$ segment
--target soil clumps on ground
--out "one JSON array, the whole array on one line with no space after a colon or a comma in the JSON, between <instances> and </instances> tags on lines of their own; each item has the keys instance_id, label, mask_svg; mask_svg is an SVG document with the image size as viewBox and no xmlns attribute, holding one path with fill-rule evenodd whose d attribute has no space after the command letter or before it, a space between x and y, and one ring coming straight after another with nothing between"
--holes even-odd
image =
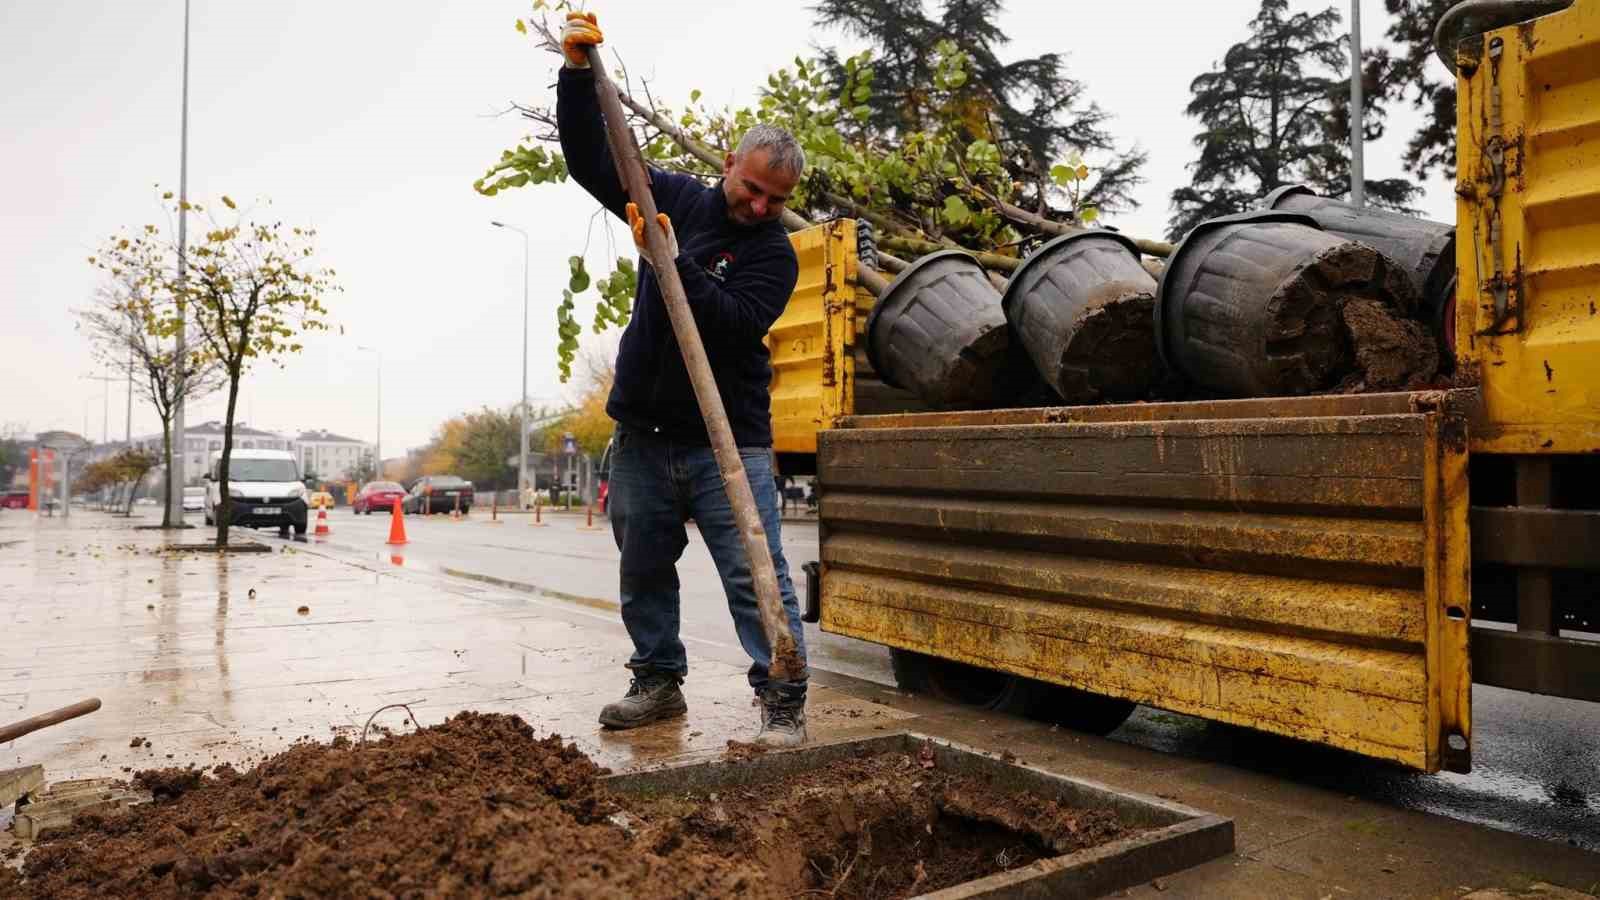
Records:
<instances>
[{"instance_id":1,"label":"soil clumps on ground","mask_svg":"<svg viewBox=\"0 0 1600 900\"><path fill-rule=\"evenodd\" d=\"M730 792L636 797L607 790L604 770L558 736L540 738L516 716L464 712L437 726L358 744L342 736L325 745L304 740L247 771L168 768L137 773L133 780L156 797L151 805L104 814L88 814L36 844L19 871L0 865L0 896L77 898L314 896L321 897L788 897L809 891L845 898L905 898L1101 843L1129 833L1109 811L1072 809L1035 797L1004 792L978 778L943 772L916 756L894 753L832 762L772 786L745 786Z\"/></svg>"}]
</instances>

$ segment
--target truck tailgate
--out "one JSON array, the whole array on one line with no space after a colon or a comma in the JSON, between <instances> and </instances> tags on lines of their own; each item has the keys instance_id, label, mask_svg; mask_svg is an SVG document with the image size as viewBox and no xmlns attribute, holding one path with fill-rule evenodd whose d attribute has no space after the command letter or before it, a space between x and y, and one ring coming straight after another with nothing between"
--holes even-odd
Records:
<instances>
[{"instance_id":1,"label":"truck tailgate","mask_svg":"<svg viewBox=\"0 0 1600 900\"><path fill-rule=\"evenodd\" d=\"M823 629L827 631L1333 746L1429 771L1470 766L1469 580L1466 464L1467 413L1477 399L1469 392L1422 393L848 418L819 437Z\"/></svg>"}]
</instances>

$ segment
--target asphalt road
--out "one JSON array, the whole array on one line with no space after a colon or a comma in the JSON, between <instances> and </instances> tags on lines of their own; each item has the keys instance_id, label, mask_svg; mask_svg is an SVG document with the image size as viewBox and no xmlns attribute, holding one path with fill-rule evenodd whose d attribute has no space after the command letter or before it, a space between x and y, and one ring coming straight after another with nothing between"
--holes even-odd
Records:
<instances>
[{"instance_id":1,"label":"asphalt road","mask_svg":"<svg viewBox=\"0 0 1600 900\"><path fill-rule=\"evenodd\" d=\"M1215 760L1346 793L1600 851L1600 706L1479 686L1474 690L1474 771L1468 775L1422 775L1337 751L1144 707L1111 737L1188 758ZM604 519L595 530L583 530L583 516L549 516L545 527L532 527L526 516L507 516L502 524L490 523L484 510L459 523L442 516L406 518L409 543L400 549L387 546L388 516L356 517L343 508L329 514L333 534L321 540L318 549L356 561L415 567L535 591L599 609L614 610L617 600L616 549ZM691 525L690 543L679 566L683 600L682 621L686 643L737 649L724 595L708 553ZM810 661L814 667L892 685L885 648L824 633L806 626ZM803 599L804 581L799 565L818 557L817 530L813 522L785 522L782 544Z\"/></svg>"}]
</instances>

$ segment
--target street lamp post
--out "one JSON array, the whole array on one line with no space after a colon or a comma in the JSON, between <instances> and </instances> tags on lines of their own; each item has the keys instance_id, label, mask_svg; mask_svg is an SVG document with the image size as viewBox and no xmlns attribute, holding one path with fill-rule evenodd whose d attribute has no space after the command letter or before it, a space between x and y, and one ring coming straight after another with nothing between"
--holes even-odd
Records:
<instances>
[{"instance_id":1,"label":"street lamp post","mask_svg":"<svg viewBox=\"0 0 1600 900\"><path fill-rule=\"evenodd\" d=\"M103 413L102 444L109 443L109 384L120 379L114 376L106 375L79 376L88 380L94 380L102 382L105 387L105 393L103 397ZM88 438L86 426L85 438Z\"/></svg>"},{"instance_id":2,"label":"street lamp post","mask_svg":"<svg viewBox=\"0 0 1600 900\"><path fill-rule=\"evenodd\" d=\"M364 346L357 346L359 351L370 352L375 354L377 358L377 392L376 415L375 474L374 480L383 480L381 445L381 407L382 385L381 376L382 356L380 350Z\"/></svg>"},{"instance_id":3,"label":"street lamp post","mask_svg":"<svg viewBox=\"0 0 1600 900\"><path fill-rule=\"evenodd\" d=\"M187 377L185 337L186 323L180 308L176 340L176 358L178 362L178 378L177 401L174 405L171 430L173 438L168 447L167 466L168 488L166 520L183 528L183 488L186 480L185 465L187 447L184 439L186 424L183 383ZM184 0L184 21L180 147L180 172L178 226L177 281L181 289L186 277L187 159L189 72L190 1Z\"/></svg>"},{"instance_id":4,"label":"street lamp post","mask_svg":"<svg viewBox=\"0 0 1600 900\"><path fill-rule=\"evenodd\" d=\"M1350 47L1352 62L1350 90L1351 152L1351 183L1349 196L1351 204L1358 207L1364 206L1364 115L1362 53L1360 23L1360 0L1351 0L1351 15Z\"/></svg>"},{"instance_id":5,"label":"street lamp post","mask_svg":"<svg viewBox=\"0 0 1600 900\"><path fill-rule=\"evenodd\" d=\"M522 337L522 364L521 391L519 397L519 428L520 438L518 503L520 508L527 509L528 474L527 469L528 444L527 397L528 339L528 301L530 254L529 235L523 228L492 220L492 225L514 231L522 235L524 242L524 285Z\"/></svg>"}]
</instances>

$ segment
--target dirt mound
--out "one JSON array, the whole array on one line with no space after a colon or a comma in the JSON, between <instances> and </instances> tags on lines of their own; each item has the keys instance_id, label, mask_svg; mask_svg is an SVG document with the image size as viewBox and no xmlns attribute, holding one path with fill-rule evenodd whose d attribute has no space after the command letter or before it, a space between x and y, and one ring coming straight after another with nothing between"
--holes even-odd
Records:
<instances>
[{"instance_id":1,"label":"dirt mound","mask_svg":"<svg viewBox=\"0 0 1600 900\"><path fill-rule=\"evenodd\" d=\"M42 841L25 860L21 884L9 869L0 868L0 895L69 898L288 896L348 897L501 896L530 892L545 896L600 897L661 896L665 887L679 896L764 896L756 868L721 858L656 855L631 847L625 832L603 819L616 809L598 787L602 770L556 735L537 740L529 726L516 717L465 712L438 726L358 746L341 737L330 744L300 743L242 774L225 767L193 784L181 772L140 773L140 782L175 791L177 798L109 817L85 816L71 829Z\"/></svg>"},{"instance_id":2,"label":"dirt mound","mask_svg":"<svg viewBox=\"0 0 1600 900\"><path fill-rule=\"evenodd\" d=\"M1110 811L1070 809L1037 797L1011 794L979 778L938 770L930 747L919 755L896 753L840 760L766 786L745 785L725 793L636 796L608 792L596 764L557 736L538 739L519 717L465 712L436 727L358 744L341 737L328 744L301 742L244 773L220 765L208 776L190 768L140 772L134 779L157 796L154 804L103 816L85 815L69 829L46 837L24 860L21 875L0 865L0 896L74 898L315 896L320 897L788 897L810 892L845 898L899 898L935 890L1118 838L1129 832Z\"/></svg>"}]
</instances>

